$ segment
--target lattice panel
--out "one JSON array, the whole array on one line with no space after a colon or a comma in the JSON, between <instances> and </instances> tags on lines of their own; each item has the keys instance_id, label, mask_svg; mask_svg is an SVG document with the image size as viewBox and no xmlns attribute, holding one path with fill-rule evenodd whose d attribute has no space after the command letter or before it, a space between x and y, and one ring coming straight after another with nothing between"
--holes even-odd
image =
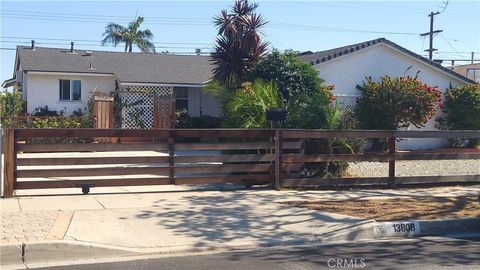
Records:
<instances>
[{"instance_id":1,"label":"lattice panel","mask_svg":"<svg viewBox=\"0 0 480 270\"><path fill-rule=\"evenodd\" d=\"M129 92L135 92L152 93L156 93L160 95L169 95L173 94L173 87L167 86L129 86L125 88Z\"/></svg>"},{"instance_id":2,"label":"lattice panel","mask_svg":"<svg viewBox=\"0 0 480 270\"><path fill-rule=\"evenodd\" d=\"M122 128L131 129L153 129L154 111L154 96L156 95L173 97L173 87L163 86L135 86L126 88L127 91L123 91L121 96L125 105L124 106L122 114L123 118Z\"/></svg>"}]
</instances>

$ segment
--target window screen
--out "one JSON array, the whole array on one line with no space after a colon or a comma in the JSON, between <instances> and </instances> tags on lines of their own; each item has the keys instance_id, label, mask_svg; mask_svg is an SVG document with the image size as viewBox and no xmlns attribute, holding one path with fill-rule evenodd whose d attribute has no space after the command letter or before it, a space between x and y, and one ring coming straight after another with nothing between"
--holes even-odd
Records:
<instances>
[{"instance_id":1,"label":"window screen","mask_svg":"<svg viewBox=\"0 0 480 270\"><path fill-rule=\"evenodd\" d=\"M188 87L174 87L175 101L175 106L177 111L183 111L188 112Z\"/></svg>"},{"instance_id":2,"label":"window screen","mask_svg":"<svg viewBox=\"0 0 480 270\"><path fill-rule=\"evenodd\" d=\"M70 100L70 80L60 80L60 95L59 93L60 100Z\"/></svg>"},{"instance_id":3,"label":"window screen","mask_svg":"<svg viewBox=\"0 0 480 270\"><path fill-rule=\"evenodd\" d=\"M72 83L73 88L72 93L72 100L81 100L81 81L79 80L73 80Z\"/></svg>"}]
</instances>

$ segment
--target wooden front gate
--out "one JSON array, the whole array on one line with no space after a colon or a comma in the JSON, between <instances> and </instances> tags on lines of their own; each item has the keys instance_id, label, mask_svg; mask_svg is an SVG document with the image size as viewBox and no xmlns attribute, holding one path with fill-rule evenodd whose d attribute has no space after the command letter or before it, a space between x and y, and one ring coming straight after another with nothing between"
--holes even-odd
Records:
<instances>
[{"instance_id":1,"label":"wooden front gate","mask_svg":"<svg viewBox=\"0 0 480 270\"><path fill-rule=\"evenodd\" d=\"M95 118L94 124L94 128L101 129L106 129L113 128L113 122L114 116L113 114L114 98L108 95L104 95L97 93L94 96L93 110L94 120Z\"/></svg>"},{"instance_id":2,"label":"wooden front gate","mask_svg":"<svg viewBox=\"0 0 480 270\"><path fill-rule=\"evenodd\" d=\"M174 128L175 112L175 102L172 94L164 94L158 93L154 95L153 123L153 129L167 129Z\"/></svg>"}]
</instances>

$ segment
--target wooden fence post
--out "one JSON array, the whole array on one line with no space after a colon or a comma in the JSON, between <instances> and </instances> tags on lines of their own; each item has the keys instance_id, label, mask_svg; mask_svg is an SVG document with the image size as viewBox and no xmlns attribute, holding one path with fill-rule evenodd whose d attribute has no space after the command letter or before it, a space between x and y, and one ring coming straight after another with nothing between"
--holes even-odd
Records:
<instances>
[{"instance_id":1,"label":"wooden fence post","mask_svg":"<svg viewBox=\"0 0 480 270\"><path fill-rule=\"evenodd\" d=\"M15 180L15 155L16 157L15 148L15 134L13 129L5 129L6 133L5 131L3 138L4 142L3 146L4 158L4 186L3 190L4 194L4 198L10 198L13 196L13 192Z\"/></svg>"},{"instance_id":2,"label":"wooden fence post","mask_svg":"<svg viewBox=\"0 0 480 270\"><path fill-rule=\"evenodd\" d=\"M175 156L175 135L174 131L170 131L169 134L168 140L169 156L169 178L170 184L174 185L175 183L175 160L174 162Z\"/></svg>"},{"instance_id":3,"label":"wooden fence post","mask_svg":"<svg viewBox=\"0 0 480 270\"><path fill-rule=\"evenodd\" d=\"M274 187L276 190L280 190L281 188L282 168L282 161L281 157L283 146L282 138L282 134L280 130L277 129L275 132L275 176Z\"/></svg>"},{"instance_id":4,"label":"wooden fence post","mask_svg":"<svg viewBox=\"0 0 480 270\"><path fill-rule=\"evenodd\" d=\"M389 157L389 167L388 174L389 172L388 178L389 176L389 182L390 186L394 186L395 184L395 154L396 142L396 138L392 136L388 138L388 147L389 153L388 151Z\"/></svg>"}]
</instances>

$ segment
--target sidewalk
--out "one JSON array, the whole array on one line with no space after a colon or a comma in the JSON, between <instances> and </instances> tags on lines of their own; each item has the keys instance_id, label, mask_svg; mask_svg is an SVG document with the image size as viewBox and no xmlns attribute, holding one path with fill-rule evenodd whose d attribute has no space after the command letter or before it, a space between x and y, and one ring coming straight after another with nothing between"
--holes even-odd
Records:
<instances>
[{"instance_id":1,"label":"sidewalk","mask_svg":"<svg viewBox=\"0 0 480 270\"><path fill-rule=\"evenodd\" d=\"M95 245L134 252L150 252L171 253L189 251L214 250L241 247L252 247L302 243L319 243L337 240L336 236L343 235L347 231L374 221L347 216L304 209L286 205L278 202L306 200L332 200L427 196L446 196L479 195L480 186L467 186L420 189L331 191L276 191L268 189L244 190L202 190L184 187L155 187L155 193L138 193L142 191L150 191L150 187L121 188L125 191L131 191L136 193L110 194L94 194L99 192L114 191L105 189L92 189L91 195L45 196L26 196L0 200L0 205L2 220L0 245L4 247L25 243L29 245L52 243Z\"/></svg>"}]
</instances>

